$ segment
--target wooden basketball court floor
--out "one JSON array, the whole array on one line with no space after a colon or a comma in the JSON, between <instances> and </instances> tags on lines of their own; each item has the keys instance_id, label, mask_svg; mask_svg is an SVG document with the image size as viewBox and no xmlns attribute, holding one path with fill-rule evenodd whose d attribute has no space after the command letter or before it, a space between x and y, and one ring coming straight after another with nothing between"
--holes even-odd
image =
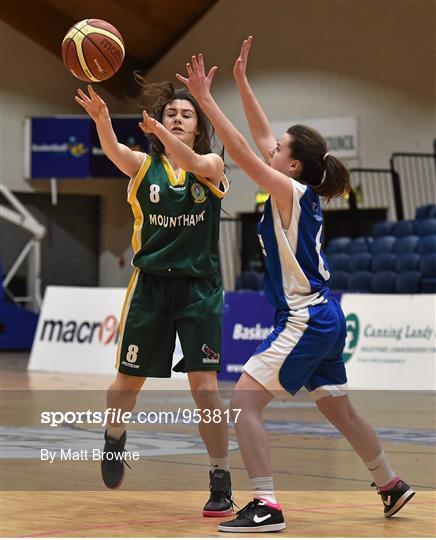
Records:
<instances>
[{"instance_id":1,"label":"wooden basketball court floor","mask_svg":"<svg viewBox=\"0 0 436 540\"><path fill-rule=\"evenodd\" d=\"M60 410L69 410L69 396L81 394L94 397L96 410L104 410L103 393L113 378L102 376L30 373L25 370L27 355L1 353L2 417L2 457L1 536L13 537L230 537L217 531L218 518L202 518L201 509L207 498L208 459L194 424L164 426L148 425L140 431L129 428L127 446L141 447L142 440L158 447L157 453L150 452L131 464L122 487L114 491L105 490L101 483L99 462L93 461L41 463L35 456L25 459L19 451L34 451L32 444L41 445L45 436L37 416L29 414L29 405L35 404L36 396L54 395ZM261 534L255 536L308 537L434 537L436 533L436 512L435 395L427 392L361 392L352 394L352 400L361 412L375 425L393 467L418 493L393 519L384 519L381 500L370 486L371 480L364 466L345 440L336 435L314 406L307 394L301 393L286 405L277 402L266 410L265 417L270 433L273 469L277 491L284 510L287 529L281 533ZM179 402L186 408L194 408L183 381L149 380L140 396L153 395L152 400L169 409ZM242 507L250 500L249 484L236 443L235 432L230 428L231 445L230 460L235 502ZM35 429L38 437L33 443L19 438L17 426ZM86 425L83 432L96 437L101 447L102 428L96 433ZM223 395L229 395L232 384L222 384ZM74 441L74 428L66 433ZM61 406L59 396L67 396Z\"/></svg>"}]
</instances>

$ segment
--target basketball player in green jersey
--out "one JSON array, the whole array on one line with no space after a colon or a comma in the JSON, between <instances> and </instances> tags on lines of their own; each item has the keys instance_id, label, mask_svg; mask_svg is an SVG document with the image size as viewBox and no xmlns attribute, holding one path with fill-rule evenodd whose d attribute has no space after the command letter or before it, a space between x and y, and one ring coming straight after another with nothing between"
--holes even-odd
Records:
<instances>
[{"instance_id":1,"label":"basketball player in green jersey","mask_svg":"<svg viewBox=\"0 0 436 540\"><path fill-rule=\"evenodd\" d=\"M149 155L130 149L117 141L106 104L92 87L88 86L89 95L80 90L75 98L95 122L102 149L108 158L130 178L127 199L134 213L133 247L135 255L132 262L135 269L128 287L120 321L120 336L117 354L117 376L107 393L107 406L127 412L133 410L137 396L147 377L170 377L177 331L185 357L174 367L175 371L187 372L192 394L198 408L203 410L203 420L198 427L210 457L210 497L203 510L203 516L226 516L232 513L230 474L228 468L228 427L225 421L214 423L208 418L215 409L225 410L225 406L218 392L217 373L220 367L221 321L223 294L218 261L218 243L221 200L228 188L222 158L210 150L211 127L195 100L185 89L174 90L171 85L153 85L154 106L151 119L145 111L140 127L150 138L152 150ZM113 489L120 486L124 478L125 462L121 457L126 441L125 424L110 424L105 434L105 453L101 465L103 481L107 487Z\"/></svg>"}]
</instances>

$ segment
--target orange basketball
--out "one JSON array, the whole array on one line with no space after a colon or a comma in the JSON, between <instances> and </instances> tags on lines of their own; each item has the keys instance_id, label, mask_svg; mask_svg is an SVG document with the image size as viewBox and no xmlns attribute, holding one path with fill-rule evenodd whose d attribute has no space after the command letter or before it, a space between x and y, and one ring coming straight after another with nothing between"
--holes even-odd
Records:
<instances>
[{"instance_id":1,"label":"orange basketball","mask_svg":"<svg viewBox=\"0 0 436 540\"><path fill-rule=\"evenodd\" d=\"M98 19L88 19L76 23L66 34L62 43L62 56L64 64L75 77L85 82L98 82L109 79L118 71L122 64L125 53L123 38L117 29L106 21Z\"/></svg>"}]
</instances>

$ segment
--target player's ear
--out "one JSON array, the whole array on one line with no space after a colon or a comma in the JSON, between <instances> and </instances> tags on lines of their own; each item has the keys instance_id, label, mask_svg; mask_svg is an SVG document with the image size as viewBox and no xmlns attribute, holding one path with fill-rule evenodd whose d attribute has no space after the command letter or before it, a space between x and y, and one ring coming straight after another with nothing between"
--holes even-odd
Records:
<instances>
[{"instance_id":1,"label":"player's ear","mask_svg":"<svg viewBox=\"0 0 436 540\"><path fill-rule=\"evenodd\" d=\"M296 174L300 175L302 170L302 165L300 161L292 158L289 164L289 170L290 176L296 175Z\"/></svg>"}]
</instances>

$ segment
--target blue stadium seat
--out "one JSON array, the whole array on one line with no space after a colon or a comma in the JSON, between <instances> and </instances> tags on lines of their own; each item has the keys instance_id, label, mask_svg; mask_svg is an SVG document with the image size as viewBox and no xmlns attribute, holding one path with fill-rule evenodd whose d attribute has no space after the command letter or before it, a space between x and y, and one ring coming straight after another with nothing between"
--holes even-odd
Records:
<instances>
[{"instance_id":1,"label":"blue stadium seat","mask_svg":"<svg viewBox=\"0 0 436 540\"><path fill-rule=\"evenodd\" d=\"M372 233L373 237L377 237L390 235L393 234L393 229L395 225L395 223L391 221L384 221L376 223L375 223L372 228Z\"/></svg>"},{"instance_id":2,"label":"blue stadium seat","mask_svg":"<svg viewBox=\"0 0 436 540\"><path fill-rule=\"evenodd\" d=\"M409 235L402 237L398 238L395 247L395 252L399 255L413 252L418 251L420 240L418 236L414 235Z\"/></svg>"},{"instance_id":3,"label":"blue stadium seat","mask_svg":"<svg viewBox=\"0 0 436 540\"><path fill-rule=\"evenodd\" d=\"M393 234L398 237L406 236L415 234L415 220L402 220L404 221L400 221L395 224L393 230Z\"/></svg>"},{"instance_id":4,"label":"blue stadium seat","mask_svg":"<svg viewBox=\"0 0 436 540\"><path fill-rule=\"evenodd\" d=\"M419 253L407 253L400 255L398 255L395 267L396 272L399 273L414 271L418 271L419 269L421 257Z\"/></svg>"},{"instance_id":5,"label":"blue stadium seat","mask_svg":"<svg viewBox=\"0 0 436 540\"><path fill-rule=\"evenodd\" d=\"M348 271L349 255L345 253L334 253L336 254L328 255L327 259L329 267L332 271Z\"/></svg>"},{"instance_id":6,"label":"blue stadium seat","mask_svg":"<svg viewBox=\"0 0 436 540\"><path fill-rule=\"evenodd\" d=\"M350 255L348 263L348 269L350 273L360 271L366 271L370 270L371 262L372 257L370 253L365 252L354 255Z\"/></svg>"},{"instance_id":7,"label":"blue stadium seat","mask_svg":"<svg viewBox=\"0 0 436 540\"><path fill-rule=\"evenodd\" d=\"M421 256L420 269L424 278L436 278L436 253L432 253Z\"/></svg>"},{"instance_id":8,"label":"blue stadium seat","mask_svg":"<svg viewBox=\"0 0 436 540\"><path fill-rule=\"evenodd\" d=\"M378 272L373 274L371 280L371 291L375 293L390 293L394 292L396 279L397 274L393 272L387 271L385 272Z\"/></svg>"},{"instance_id":9,"label":"blue stadium seat","mask_svg":"<svg viewBox=\"0 0 436 540\"><path fill-rule=\"evenodd\" d=\"M436 218L431 218L423 220L417 222L416 227L416 233L420 236L424 236L432 234L436 234Z\"/></svg>"},{"instance_id":10,"label":"blue stadium seat","mask_svg":"<svg viewBox=\"0 0 436 540\"><path fill-rule=\"evenodd\" d=\"M384 253L393 252L397 239L395 236L384 236L375 239L371 246L371 251L373 255L378 255Z\"/></svg>"},{"instance_id":11,"label":"blue stadium seat","mask_svg":"<svg viewBox=\"0 0 436 540\"><path fill-rule=\"evenodd\" d=\"M429 211L429 216L427 217L432 218L436 218L436 205L432 205Z\"/></svg>"},{"instance_id":12,"label":"blue stadium seat","mask_svg":"<svg viewBox=\"0 0 436 540\"><path fill-rule=\"evenodd\" d=\"M351 238L347 237L337 237L339 238L335 238L330 241L327 247L327 251L326 251L328 254L341 253L347 252L347 249L349 244L351 240Z\"/></svg>"},{"instance_id":13,"label":"blue stadium seat","mask_svg":"<svg viewBox=\"0 0 436 540\"><path fill-rule=\"evenodd\" d=\"M367 271L361 271L350 274L349 285L349 290L357 292L370 292L371 288L370 283L371 285L371 278L372 274Z\"/></svg>"},{"instance_id":14,"label":"blue stadium seat","mask_svg":"<svg viewBox=\"0 0 436 540\"><path fill-rule=\"evenodd\" d=\"M421 272L404 272L397 275L395 286L395 292L405 294L416 294L420 292L421 286Z\"/></svg>"},{"instance_id":15,"label":"blue stadium seat","mask_svg":"<svg viewBox=\"0 0 436 540\"><path fill-rule=\"evenodd\" d=\"M421 260L420 269L422 273L422 278L421 285L423 293L436 293L436 252L422 255Z\"/></svg>"},{"instance_id":16,"label":"blue stadium seat","mask_svg":"<svg viewBox=\"0 0 436 540\"><path fill-rule=\"evenodd\" d=\"M418 251L422 254L435 253L436 253L436 234L434 235L429 235L421 237Z\"/></svg>"},{"instance_id":17,"label":"blue stadium seat","mask_svg":"<svg viewBox=\"0 0 436 540\"><path fill-rule=\"evenodd\" d=\"M332 290L348 290L349 284L349 274L344 271L337 271L332 273L330 279L329 285Z\"/></svg>"},{"instance_id":18,"label":"blue stadium seat","mask_svg":"<svg viewBox=\"0 0 436 540\"><path fill-rule=\"evenodd\" d=\"M235 290L261 290L263 287L263 274L256 271L249 270L244 272L243 272L237 276Z\"/></svg>"},{"instance_id":19,"label":"blue stadium seat","mask_svg":"<svg viewBox=\"0 0 436 540\"><path fill-rule=\"evenodd\" d=\"M364 252L368 252L370 248L370 243L369 243L367 238L365 237L356 237L358 238L353 238L349 244L347 250L350 255L353 255L358 254Z\"/></svg>"},{"instance_id":20,"label":"blue stadium seat","mask_svg":"<svg viewBox=\"0 0 436 540\"><path fill-rule=\"evenodd\" d=\"M436 217L436 216L432 215L431 214L433 210L436 206L432 205L424 205L426 206L418 207L416 210L415 216L416 220L421 220L426 219L432 217Z\"/></svg>"},{"instance_id":21,"label":"blue stadium seat","mask_svg":"<svg viewBox=\"0 0 436 540\"><path fill-rule=\"evenodd\" d=\"M381 253L381 254L373 256L372 261L372 268L371 268L373 272L390 271L394 270L395 265L397 258L396 254L390 253Z\"/></svg>"}]
</instances>

